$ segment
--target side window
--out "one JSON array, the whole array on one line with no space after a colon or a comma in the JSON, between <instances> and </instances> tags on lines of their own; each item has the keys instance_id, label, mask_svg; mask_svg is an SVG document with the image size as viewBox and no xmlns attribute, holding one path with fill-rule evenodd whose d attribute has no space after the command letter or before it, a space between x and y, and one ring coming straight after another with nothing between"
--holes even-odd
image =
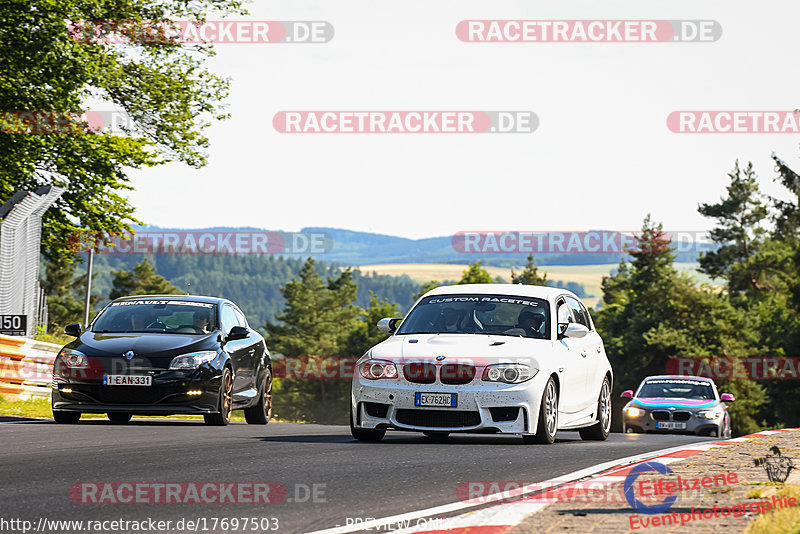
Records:
<instances>
[{"instance_id":1,"label":"side window","mask_svg":"<svg viewBox=\"0 0 800 534\"><path fill-rule=\"evenodd\" d=\"M566 300L571 310L576 322L585 326L590 329L591 329L590 323L589 319L588 314L583 306L575 299L570 297L566 297Z\"/></svg>"},{"instance_id":2,"label":"side window","mask_svg":"<svg viewBox=\"0 0 800 534\"><path fill-rule=\"evenodd\" d=\"M238 325L238 320L231 306L225 305L222 309L221 319L223 331L225 334L229 333L232 327Z\"/></svg>"},{"instance_id":3,"label":"side window","mask_svg":"<svg viewBox=\"0 0 800 534\"><path fill-rule=\"evenodd\" d=\"M560 300L557 305L557 312L558 331L559 335L563 333L566 327L562 326L563 324L573 322L573 319L570 312L569 308L564 300Z\"/></svg>"},{"instance_id":4,"label":"side window","mask_svg":"<svg viewBox=\"0 0 800 534\"><path fill-rule=\"evenodd\" d=\"M243 327L247 327L248 325L243 313L237 308L233 308L235 314L237 318L237 323L238 325Z\"/></svg>"}]
</instances>

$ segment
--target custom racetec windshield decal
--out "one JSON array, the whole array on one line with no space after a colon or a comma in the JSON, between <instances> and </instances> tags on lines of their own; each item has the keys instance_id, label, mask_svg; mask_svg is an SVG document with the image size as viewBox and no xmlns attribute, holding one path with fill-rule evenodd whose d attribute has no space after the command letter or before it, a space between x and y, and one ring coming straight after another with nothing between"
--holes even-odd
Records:
<instances>
[{"instance_id":1,"label":"custom racetec windshield decal","mask_svg":"<svg viewBox=\"0 0 800 534\"><path fill-rule=\"evenodd\" d=\"M433 304L460 303L499 303L525 305L529 306L538 307L544 306L542 302L535 299L531 299L523 297L519 297L492 295L452 295L448 296L439 296L431 297L421 302L420 305Z\"/></svg>"},{"instance_id":2,"label":"custom racetec windshield decal","mask_svg":"<svg viewBox=\"0 0 800 534\"><path fill-rule=\"evenodd\" d=\"M111 304L112 307L117 306L144 305L177 305L213 308L215 304L201 302L174 300L155 300L151 299L149 300L137 300L116 302Z\"/></svg>"}]
</instances>

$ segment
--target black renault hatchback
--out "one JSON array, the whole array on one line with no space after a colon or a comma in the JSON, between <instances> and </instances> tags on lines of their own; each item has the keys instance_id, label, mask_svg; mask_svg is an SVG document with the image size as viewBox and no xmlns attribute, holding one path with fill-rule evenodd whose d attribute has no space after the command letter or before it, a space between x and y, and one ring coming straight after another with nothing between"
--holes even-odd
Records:
<instances>
[{"instance_id":1,"label":"black renault hatchback","mask_svg":"<svg viewBox=\"0 0 800 534\"><path fill-rule=\"evenodd\" d=\"M83 413L106 413L112 422L125 423L134 415L201 414L209 425L228 425L232 409L244 409L246 421L252 424L266 424L272 415L272 374L271 359L264 338L249 326L244 315L235 304L225 299L198 296L148 295L119 298L107 305L84 332L78 323L66 327L66 333L78 338L63 348L55 359L52 388L52 405L54 420L59 423L76 423Z\"/></svg>"}]
</instances>

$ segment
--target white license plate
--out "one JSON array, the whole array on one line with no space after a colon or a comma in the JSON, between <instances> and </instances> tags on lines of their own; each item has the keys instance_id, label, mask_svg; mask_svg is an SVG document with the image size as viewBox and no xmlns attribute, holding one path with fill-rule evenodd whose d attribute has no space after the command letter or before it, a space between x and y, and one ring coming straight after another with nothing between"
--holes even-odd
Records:
<instances>
[{"instance_id":1,"label":"white license plate","mask_svg":"<svg viewBox=\"0 0 800 534\"><path fill-rule=\"evenodd\" d=\"M431 393L416 392L415 395L415 406L453 407L457 407L457 394Z\"/></svg>"},{"instance_id":2,"label":"white license plate","mask_svg":"<svg viewBox=\"0 0 800 534\"><path fill-rule=\"evenodd\" d=\"M146 375L103 375L103 385L116 386L152 386L152 376Z\"/></svg>"},{"instance_id":3,"label":"white license plate","mask_svg":"<svg viewBox=\"0 0 800 534\"><path fill-rule=\"evenodd\" d=\"M686 422L656 422L656 428L659 429L675 430L682 429L686 429Z\"/></svg>"}]
</instances>

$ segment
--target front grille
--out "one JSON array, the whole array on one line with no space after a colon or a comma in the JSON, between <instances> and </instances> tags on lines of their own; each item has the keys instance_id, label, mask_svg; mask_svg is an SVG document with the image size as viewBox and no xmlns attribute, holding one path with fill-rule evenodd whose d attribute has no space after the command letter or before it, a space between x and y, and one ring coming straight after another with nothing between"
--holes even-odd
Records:
<instances>
[{"instance_id":1,"label":"front grille","mask_svg":"<svg viewBox=\"0 0 800 534\"><path fill-rule=\"evenodd\" d=\"M106 404L152 404L158 402L166 396L177 392L172 388L138 386L80 386L73 388L76 393L83 393L99 403ZM166 400L169 401L178 401L185 400L183 395L177 395Z\"/></svg>"},{"instance_id":2,"label":"front grille","mask_svg":"<svg viewBox=\"0 0 800 534\"><path fill-rule=\"evenodd\" d=\"M440 375L440 379L443 384L454 385L461 385L470 383L473 379L475 375L475 366L464 364L446 364L441 366Z\"/></svg>"},{"instance_id":3,"label":"front grille","mask_svg":"<svg viewBox=\"0 0 800 534\"><path fill-rule=\"evenodd\" d=\"M365 402L365 411L369 416L379 418L385 418L388 412L389 406L388 404Z\"/></svg>"},{"instance_id":4,"label":"front grille","mask_svg":"<svg viewBox=\"0 0 800 534\"><path fill-rule=\"evenodd\" d=\"M520 407L497 407L495 408L489 408L492 418L494 422L505 422L514 421L518 418Z\"/></svg>"},{"instance_id":5,"label":"front grille","mask_svg":"<svg viewBox=\"0 0 800 534\"><path fill-rule=\"evenodd\" d=\"M436 368L434 364L419 362L412 362L404 365L403 370L406 380L413 383L430 384L435 382L436 378Z\"/></svg>"},{"instance_id":6,"label":"front grille","mask_svg":"<svg viewBox=\"0 0 800 534\"><path fill-rule=\"evenodd\" d=\"M662 410L657 410L652 412L652 416L654 420L661 421L666 421L670 419L670 415L669 412Z\"/></svg>"},{"instance_id":7,"label":"front grille","mask_svg":"<svg viewBox=\"0 0 800 534\"><path fill-rule=\"evenodd\" d=\"M427 410L401 409L396 411L396 419L398 423L420 427L431 427L454 428L478 426L481 422L480 413L472 411Z\"/></svg>"},{"instance_id":8,"label":"front grille","mask_svg":"<svg viewBox=\"0 0 800 534\"><path fill-rule=\"evenodd\" d=\"M673 420L678 421L688 421L691 417L691 412L685 411L677 411L673 413Z\"/></svg>"}]
</instances>

